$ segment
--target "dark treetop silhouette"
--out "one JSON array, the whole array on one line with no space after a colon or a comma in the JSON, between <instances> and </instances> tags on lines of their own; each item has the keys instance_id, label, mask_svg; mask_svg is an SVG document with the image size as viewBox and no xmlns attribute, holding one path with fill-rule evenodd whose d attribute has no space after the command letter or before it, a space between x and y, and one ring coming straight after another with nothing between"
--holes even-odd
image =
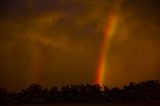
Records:
<instances>
[{"instance_id":1,"label":"dark treetop silhouette","mask_svg":"<svg viewBox=\"0 0 160 106\"><path fill-rule=\"evenodd\" d=\"M110 89L105 86L102 91L102 87L99 85L70 85L62 86L59 90L58 87L54 86L50 89L43 88L41 85L37 84L32 84L27 88L23 89L19 92L17 93L13 93L9 92L5 89L0 88L0 104L33 104L52 103L109 103L116 102L121 103L126 102L137 103L160 103L160 85L159 81L152 80L148 81L139 83L135 83L131 82L129 85L125 86L121 89L116 87Z\"/></svg>"}]
</instances>

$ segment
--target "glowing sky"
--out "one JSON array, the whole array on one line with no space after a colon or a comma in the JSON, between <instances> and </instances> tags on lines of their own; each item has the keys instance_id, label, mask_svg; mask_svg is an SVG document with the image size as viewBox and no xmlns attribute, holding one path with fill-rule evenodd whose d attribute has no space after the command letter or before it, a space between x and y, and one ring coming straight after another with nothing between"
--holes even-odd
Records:
<instances>
[{"instance_id":1,"label":"glowing sky","mask_svg":"<svg viewBox=\"0 0 160 106\"><path fill-rule=\"evenodd\" d=\"M159 49L160 41L160 0L0 0L0 75L0 86L12 90L16 90L27 86L31 83L39 83L47 87L54 85L58 85L88 83L95 83L100 54L105 32L109 17L114 13L118 18L118 22L114 31L109 47L107 47L107 70L104 76L105 77L104 84L110 86L120 86L126 84L131 81L139 81L153 79L160 79L160 47ZM120 5L116 4L121 1ZM112 10L117 9L116 12Z\"/></svg>"}]
</instances>

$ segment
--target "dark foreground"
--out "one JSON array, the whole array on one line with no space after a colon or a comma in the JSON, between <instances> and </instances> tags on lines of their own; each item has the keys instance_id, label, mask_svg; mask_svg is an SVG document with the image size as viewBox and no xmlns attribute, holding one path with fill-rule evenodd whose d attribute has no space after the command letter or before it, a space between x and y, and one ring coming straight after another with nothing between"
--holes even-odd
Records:
<instances>
[{"instance_id":1,"label":"dark foreground","mask_svg":"<svg viewBox=\"0 0 160 106\"><path fill-rule=\"evenodd\" d=\"M142 103L107 103L103 104L36 104L22 105L17 105L20 106L160 106L160 103L148 103L150 104ZM18 106L16 105L0 105L1 106Z\"/></svg>"},{"instance_id":2,"label":"dark foreground","mask_svg":"<svg viewBox=\"0 0 160 106\"><path fill-rule=\"evenodd\" d=\"M159 81L150 80L150 81L143 82L137 83L130 83L129 85L125 86L121 89L116 87L114 88L102 87L99 85L88 85L90 84L84 85L70 85L62 86L60 90L56 85L49 89L45 88L38 84L32 84L27 88L23 89L20 91L15 93L13 92L8 92L8 91L4 89L0 89L0 104L3 105L13 105L30 104L49 104L45 106L57 106L57 103L59 106L63 106L67 104L69 106L73 106L73 105L77 106L82 106L85 104L91 106L91 105L95 106L99 106L101 103L101 106L127 106L133 104L131 105L150 106L154 106L158 105L160 106L160 85Z\"/></svg>"}]
</instances>

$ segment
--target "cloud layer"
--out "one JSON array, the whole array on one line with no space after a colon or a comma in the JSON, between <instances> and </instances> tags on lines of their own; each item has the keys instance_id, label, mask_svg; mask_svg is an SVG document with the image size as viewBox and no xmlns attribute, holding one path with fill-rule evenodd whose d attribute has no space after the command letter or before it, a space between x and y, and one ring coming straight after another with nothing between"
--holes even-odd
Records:
<instances>
[{"instance_id":1,"label":"cloud layer","mask_svg":"<svg viewBox=\"0 0 160 106\"><path fill-rule=\"evenodd\" d=\"M160 31L159 0L136 0L132 1L128 0L121 0L121 5L117 4L118 0L114 1L110 0L47 0L1 0L0 3L0 47L0 85L12 89L22 88L28 84L36 82L36 83L40 83L46 86L67 84L90 83L94 83L100 46L108 17L114 8L118 9L116 15L119 17L118 24L113 37L109 51L109 61L106 79L106 84L110 86L118 86L129 82L130 81L137 81L151 79L159 79L159 66L158 64L160 59L159 52L160 52L159 45L160 38L159 35Z\"/></svg>"}]
</instances>

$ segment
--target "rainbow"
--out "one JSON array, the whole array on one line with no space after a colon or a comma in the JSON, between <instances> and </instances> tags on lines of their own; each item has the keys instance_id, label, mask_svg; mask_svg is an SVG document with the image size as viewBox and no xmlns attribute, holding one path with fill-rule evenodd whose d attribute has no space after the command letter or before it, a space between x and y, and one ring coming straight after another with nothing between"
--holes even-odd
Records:
<instances>
[{"instance_id":1,"label":"rainbow","mask_svg":"<svg viewBox=\"0 0 160 106\"><path fill-rule=\"evenodd\" d=\"M105 81L106 72L108 63L108 55L109 49L111 42L112 39L116 28L118 23L118 17L117 17L118 15L117 14L121 7L121 5L123 2L123 0L114 0L113 3L109 16L105 25L103 40L101 45L99 58L98 63L97 69L96 72L96 79L95 83L100 85L102 86L106 85L105 84L106 79Z\"/></svg>"},{"instance_id":2,"label":"rainbow","mask_svg":"<svg viewBox=\"0 0 160 106\"><path fill-rule=\"evenodd\" d=\"M114 30L116 29L117 19L116 15L112 14L108 17L108 18L104 33L103 40L101 45L101 49L99 59L97 70L96 79L96 84L103 85L104 85L105 81L105 77L107 68L108 61L107 57L108 59L107 55L108 56L107 54L109 49L109 46L111 42L111 40L113 36Z\"/></svg>"}]
</instances>

